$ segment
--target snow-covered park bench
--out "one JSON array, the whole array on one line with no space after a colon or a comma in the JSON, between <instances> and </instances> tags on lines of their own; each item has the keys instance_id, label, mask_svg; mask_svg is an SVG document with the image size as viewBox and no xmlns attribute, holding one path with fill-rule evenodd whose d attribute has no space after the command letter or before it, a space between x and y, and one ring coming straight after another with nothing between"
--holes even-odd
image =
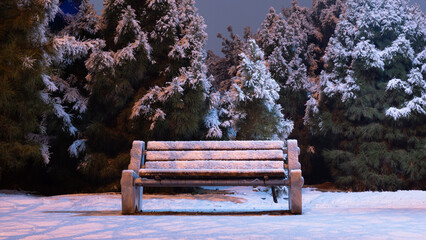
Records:
<instances>
[{"instance_id":1,"label":"snow-covered park bench","mask_svg":"<svg viewBox=\"0 0 426 240\"><path fill-rule=\"evenodd\" d=\"M299 149L297 145L297 140L288 140L286 149L283 141L177 141L173 142L149 141L145 150L145 143L141 141L134 141L131 151L131 161L127 170L123 170L121 180L122 202L122 214L130 214L142 210L143 187L174 187L197 186L271 186L274 199L276 201L274 186L289 186L289 209L293 214L302 214L302 187L304 182L298 161ZM286 153L288 161L285 161Z\"/></svg>"}]
</instances>

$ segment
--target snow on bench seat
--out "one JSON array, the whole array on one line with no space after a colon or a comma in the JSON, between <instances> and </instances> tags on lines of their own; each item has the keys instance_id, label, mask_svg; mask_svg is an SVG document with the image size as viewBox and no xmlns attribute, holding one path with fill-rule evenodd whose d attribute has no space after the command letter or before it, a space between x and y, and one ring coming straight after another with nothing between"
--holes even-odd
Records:
<instances>
[{"instance_id":1,"label":"snow on bench seat","mask_svg":"<svg viewBox=\"0 0 426 240\"><path fill-rule=\"evenodd\" d=\"M148 149L146 156L146 161L179 160L284 160L283 150L232 150L224 151L226 150L212 151L149 151Z\"/></svg>"},{"instance_id":2,"label":"snow on bench seat","mask_svg":"<svg viewBox=\"0 0 426 240\"><path fill-rule=\"evenodd\" d=\"M284 169L284 161L224 161L210 160L208 161L146 161L144 168L147 169Z\"/></svg>"},{"instance_id":3,"label":"snow on bench seat","mask_svg":"<svg viewBox=\"0 0 426 240\"><path fill-rule=\"evenodd\" d=\"M260 150L275 149L283 149L284 145L283 141L150 141L147 146L147 150L168 150L172 149L177 150L243 150L256 149Z\"/></svg>"},{"instance_id":4,"label":"snow on bench seat","mask_svg":"<svg viewBox=\"0 0 426 240\"><path fill-rule=\"evenodd\" d=\"M139 169L139 176L149 178L159 177L170 178L219 178L263 178L266 176L269 178L285 178L284 169Z\"/></svg>"}]
</instances>

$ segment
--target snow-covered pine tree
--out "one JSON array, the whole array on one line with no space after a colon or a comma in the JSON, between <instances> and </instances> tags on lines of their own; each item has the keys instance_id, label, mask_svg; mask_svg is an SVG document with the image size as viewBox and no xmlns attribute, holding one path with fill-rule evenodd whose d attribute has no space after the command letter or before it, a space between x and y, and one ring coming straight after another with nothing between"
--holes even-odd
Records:
<instances>
[{"instance_id":1,"label":"snow-covered pine tree","mask_svg":"<svg viewBox=\"0 0 426 240\"><path fill-rule=\"evenodd\" d=\"M289 135L293 128L293 122L285 119L283 114L281 105L277 103L279 96L278 92L280 88L277 82L272 78L265 60L263 52L252 38L248 42L246 51L240 54L240 62L237 68L236 76L232 79L233 83L228 91L223 93L221 106L223 107L218 114L224 118L224 120L221 125L222 127L235 129L237 139L270 139L275 138L284 139Z\"/></svg>"},{"instance_id":2,"label":"snow-covered pine tree","mask_svg":"<svg viewBox=\"0 0 426 240\"><path fill-rule=\"evenodd\" d=\"M334 31L339 20L340 15L344 12L345 6L344 4L345 0L314 0L312 3L312 8L311 15L312 23L315 29L314 34L311 39L310 46L308 51L314 62L310 66L308 70L308 76L312 78L313 77L318 79L313 82L319 83L319 76L321 72L324 68L324 62L323 57L330 38L334 32Z\"/></svg>"},{"instance_id":3,"label":"snow-covered pine tree","mask_svg":"<svg viewBox=\"0 0 426 240\"><path fill-rule=\"evenodd\" d=\"M304 114L304 106L307 99L307 95L310 85L307 75L307 64L308 60L307 55L308 38L309 34L313 29L309 22L309 12L307 8L303 8L299 6L297 0L294 0L291 7L282 11L285 13L277 13L272 7L266 17L259 32L255 36L260 45L265 51L265 58L268 62L272 76L281 86L279 103L284 107L284 114L295 121L296 130L303 127L299 120L299 115Z\"/></svg>"},{"instance_id":4,"label":"snow-covered pine tree","mask_svg":"<svg viewBox=\"0 0 426 240\"><path fill-rule=\"evenodd\" d=\"M222 39L222 51L224 57L217 56L210 51L207 56L206 63L208 66L208 71L213 77L211 91L209 97L209 111L205 118L205 124L208 129L206 137L212 139L224 139L235 138L236 133L233 127L221 125L223 122L229 120L225 115L222 109L226 108L229 102L221 97L228 94L233 84L233 78L237 75L238 67L241 61L240 54L247 49L247 43L248 39L242 38L237 34L234 33L232 27L228 25L227 30L230 36L227 38L218 33L217 37ZM245 34L246 37L249 34Z\"/></svg>"},{"instance_id":5,"label":"snow-covered pine tree","mask_svg":"<svg viewBox=\"0 0 426 240\"><path fill-rule=\"evenodd\" d=\"M203 118L207 110L207 96L210 86L210 81L206 75L207 71L204 48L207 37L205 30L206 26L202 17L198 15L193 0L171 0L167 1L160 0L156 1L148 1L147 13L148 19L154 23L149 32L150 42L153 50L152 55L153 64L148 71L150 78L149 90L145 91L133 107L131 118L135 120L148 119L143 138L154 139L174 140L183 139L202 139L205 134ZM155 19L155 15L160 17Z\"/></svg>"},{"instance_id":6,"label":"snow-covered pine tree","mask_svg":"<svg viewBox=\"0 0 426 240\"><path fill-rule=\"evenodd\" d=\"M406 188L415 188L426 189L425 141L426 129L426 83L425 79L426 25L425 15L415 6L410 6L406 0L381 1L351 0L346 3L346 12L337 25L335 32L329 43L325 57L326 69L322 74L321 81L324 96L319 107L319 112L315 117L317 130L324 135L324 141L329 143L328 150L323 152L325 159L330 163L333 175L341 186L358 190L392 190Z\"/></svg>"},{"instance_id":7,"label":"snow-covered pine tree","mask_svg":"<svg viewBox=\"0 0 426 240\"><path fill-rule=\"evenodd\" d=\"M46 144L47 139L41 136L45 133L44 119L44 112L50 109L39 93L52 84L46 74L51 46L46 33L48 23L55 15L57 11L57 1L32 1L5 0L0 3L0 110L0 166L0 182L3 187L30 186L39 183L42 178L42 169L46 160L49 156L49 150Z\"/></svg>"},{"instance_id":8,"label":"snow-covered pine tree","mask_svg":"<svg viewBox=\"0 0 426 240\"><path fill-rule=\"evenodd\" d=\"M290 137L298 139L301 150L301 157L302 169L308 177L306 179L308 183L311 179L312 163L310 151L311 147L311 136L309 133L309 129L304 123L303 118L305 114L305 108L311 92L315 91L315 85L311 81L312 79L308 77L307 72L312 64L312 59L309 53L309 40L317 33L310 22L310 13L308 9L300 6L297 1L293 1L290 8L284 9L282 13L277 13L272 7L262 24L262 27L256 35L256 39L265 52L265 58L269 63L271 75L281 86L279 103L283 106L283 113L294 122L294 129Z\"/></svg>"},{"instance_id":9,"label":"snow-covered pine tree","mask_svg":"<svg viewBox=\"0 0 426 240\"><path fill-rule=\"evenodd\" d=\"M339 20L340 15L344 12L345 6L344 4L345 0L314 0L312 3L311 19L314 29L311 33L309 40L308 52L307 52L309 60L308 75L311 85L310 95L306 105L304 121L308 125L309 118L309 114L317 111L318 103L320 99L320 75L324 68L324 54L330 38L334 31Z\"/></svg>"},{"instance_id":10,"label":"snow-covered pine tree","mask_svg":"<svg viewBox=\"0 0 426 240\"><path fill-rule=\"evenodd\" d=\"M66 20L66 24L63 29L59 29L56 23L58 16L55 18L55 22L49 25L55 26L55 34L53 38L53 45L55 52L52 58L51 71L51 81L56 87L55 91L46 92L51 96L50 100L59 111L55 111L61 113L59 118L52 114L48 115L48 119L46 132L50 139L55 139L49 142L52 154L49 173L53 177L52 181L56 182L61 186L61 190L73 187L78 185L76 179L82 179L76 176L78 167L84 158L85 145L84 132L88 124L87 113L88 101L90 93L85 87L87 82L85 78L88 73L84 63L88 59L91 52L96 51L104 45L104 41L97 38L100 35L96 28L99 23L99 16L97 16L93 6L86 0L81 0L79 7L75 1L78 11L73 15L67 15L62 18ZM59 172L70 177L65 178L57 174ZM74 131L69 131L71 127Z\"/></svg>"},{"instance_id":11,"label":"snow-covered pine tree","mask_svg":"<svg viewBox=\"0 0 426 240\"><path fill-rule=\"evenodd\" d=\"M95 12L94 5L89 2L89 0L74 0L76 1L80 1L78 8L78 12L74 15L66 17L67 21L67 25L61 30L62 34L67 34L73 36L78 39L81 40L93 39L97 38L99 34L98 29L99 28L100 16Z\"/></svg>"},{"instance_id":12,"label":"snow-covered pine tree","mask_svg":"<svg viewBox=\"0 0 426 240\"><path fill-rule=\"evenodd\" d=\"M99 26L99 35L103 41L99 48L94 49L84 64L88 72L86 79L86 88L89 93L89 99L86 120L88 124L80 139L86 139L86 153L85 160L80 166L81 172L86 175L93 184L91 186L97 186L100 182L110 190L118 189L118 181L121 171L128 162L130 143L135 138L131 128L131 123L128 119L130 114L133 99L136 93L146 81L146 67L150 62L149 58L150 48L147 35L142 29L142 24L145 2L110 0L105 2ZM81 145L71 145L76 148ZM80 144L81 140L74 143Z\"/></svg>"},{"instance_id":13,"label":"snow-covered pine tree","mask_svg":"<svg viewBox=\"0 0 426 240\"><path fill-rule=\"evenodd\" d=\"M307 76L307 71L312 60L308 55L309 36L314 35L315 30L310 20L310 12L308 8L300 6L297 0L293 0L290 8L284 8L283 13L288 26L284 34L284 38L288 41L284 44L287 49L287 55L285 56L287 60L286 77L284 85L285 89L302 90L309 91L310 86L311 84Z\"/></svg>"},{"instance_id":14,"label":"snow-covered pine tree","mask_svg":"<svg viewBox=\"0 0 426 240\"><path fill-rule=\"evenodd\" d=\"M340 16L344 10L344 0L314 0L312 3L312 10L310 14L311 22L315 30L309 33L307 55L308 58L307 73L308 78L311 85L308 94L308 99L305 105L305 114L303 117L303 128L304 132L300 134L302 149L300 159L301 157L302 167L306 177L305 179L307 183L321 182L326 180L330 181L330 175L321 153L323 146L322 136L310 134L309 116L318 111L318 103L320 100L320 74L324 67L324 54L330 38L334 31Z\"/></svg>"},{"instance_id":15,"label":"snow-covered pine tree","mask_svg":"<svg viewBox=\"0 0 426 240\"><path fill-rule=\"evenodd\" d=\"M224 56L224 62L225 67L222 69L223 73L220 73L224 76L215 76L214 82L221 87L219 89L215 89L220 91L229 90L233 83L232 78L236 76L237 72L237 68L240 63L240 54L247 49L247 39L242 39L239 35L234 33L232 27L228 25L227 30L229 34L229 38L226 38L220 34L217 35L218 38L222 39L222 52Z\"/></svg>"}]
</instances>

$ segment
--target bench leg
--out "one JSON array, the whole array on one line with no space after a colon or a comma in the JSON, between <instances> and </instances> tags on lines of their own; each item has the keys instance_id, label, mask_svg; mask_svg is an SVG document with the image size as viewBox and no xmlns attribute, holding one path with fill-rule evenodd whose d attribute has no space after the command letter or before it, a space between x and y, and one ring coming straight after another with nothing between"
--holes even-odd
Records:
<instances>
[{"instance_id":1,"label":"bench leg","mask_svg":"<svg viewBox=\"0 0 426 240\"><path fill-rule=\"evenodd\" d=\"M135 179L139 177L136 174L133 170L123 170L122 174L121 183L122 208L122 214L131 214L136 212L137 211L141 211L142 205L142 192L143 188L140 186L135 186Z\"/></svg>"},{"instance_id":2,"label":"bench leg","mask_svg":"<svg viewBox=\"0 0 426 240\"><path fill-rule=\"evenodd\" d=\"M297 169L298 170L291 170L290 175L290 184L289 188L290 192L289 201L289 208L292 214L302 214L302 188L304 181L303 176L302 178L301 170Z\"/></svg>"},{"instance_id":3,"label":"bench leg","mask_svg":"<svg viewBox=\"0 0 426 240\"><path fill-rule=\"evenodd\" d=\"M141 186L137 186L136 189L136 208L138 212L142 212L142 207L143 191L143 187Z\"/></svg>"}]
</instances>

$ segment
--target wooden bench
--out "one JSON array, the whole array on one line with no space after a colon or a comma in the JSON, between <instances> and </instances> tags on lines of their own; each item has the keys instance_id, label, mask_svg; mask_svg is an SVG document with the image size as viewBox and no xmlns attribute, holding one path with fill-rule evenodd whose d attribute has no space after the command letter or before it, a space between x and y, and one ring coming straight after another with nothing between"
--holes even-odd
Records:
<instances>
[{"instance_id":1,"label":"wooden bench","mask_svg":"<svg viewBox=\"0 0 426 240\"><path fill-rule=\"evenodd\" d=\"M134 141L131 151L131 161L127 170L123 170L121 180L122 202L122 214L131 214L142 210L142 204L143 186L152 187L214 186L289 186L289 209L293 214L302 214L302 187L304 182L298 161L299 149L297 145L297 140L288 140L286 150L282 141L183 141L169 142L149 141L145 151L145 143L141 141ZM272 192L276 202L275 191L273 187ZM288 161L284 162L286 153Z\"/></svg>"}]
</instances>

